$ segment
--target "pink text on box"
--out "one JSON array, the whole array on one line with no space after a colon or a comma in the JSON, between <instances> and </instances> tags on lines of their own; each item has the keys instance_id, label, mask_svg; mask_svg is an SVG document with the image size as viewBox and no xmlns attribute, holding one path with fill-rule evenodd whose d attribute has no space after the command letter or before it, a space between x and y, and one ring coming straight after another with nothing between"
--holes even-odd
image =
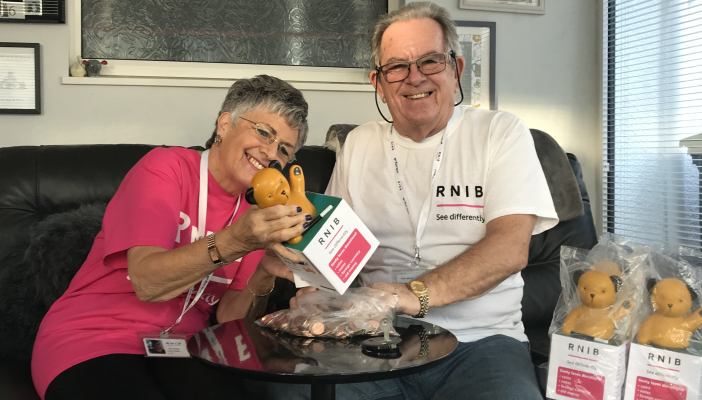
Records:
<instances>
[{"instance_id":1,"label":"pink text on box","mask_svg":"<svg viewBox=\"0 0 702 400\"><path fill-rule=\"evenodd\" d=\"M579 400L602 400L604 395L605 377L563 367L559 367L558 372L556 392L557 394Z\"/></svg>"},{"instance_id":2,"label":"pink text on box","mask_svg":"<svg viewBox=\"0 0 702 400\"><path fill-rule=\"evenodd\" d=\"M681 385L657 380L638 376L636 386L634 399L637 400L649 399L662 400L686 400L687 396L687 388Z\"/></svg>"},{"instance_id":3,"label":"pink text on box","mask_svg":"<svg viewBox=\"0 0 702 400\"><path fill-rule=\"evenodd\" d=\"M330 263L329 266L336 274L342 282L346 283L349 278L357 268L360 262L365 256L367 254L371 247L368 242L356 228L352 233Z\"/></svg>"}]
</instances>

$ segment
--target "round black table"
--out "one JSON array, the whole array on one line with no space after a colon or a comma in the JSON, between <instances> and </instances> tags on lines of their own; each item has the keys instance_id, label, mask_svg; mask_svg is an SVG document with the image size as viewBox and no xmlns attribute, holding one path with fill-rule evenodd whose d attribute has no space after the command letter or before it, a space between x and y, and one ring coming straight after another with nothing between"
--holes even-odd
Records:
<instances>
[{"instance_id":1,"label":"round black table","mask_svg":"<svg viewBox=\"0 0 702 400\"><path fill-rule=\"evenodd\" d=\"M293 336L257 326L252 320L236 320L205 329L195 334L188 340L187 347L192 356L213 366L226 369L232 373L248 379L286 383L311 384L311 399L335 399L335 384L364 382L395 378L424 371L438 365L457 348L457 340L453 334L439 327L415 325L408 328L395 327L401 338L399 358L390 359L370 356L363 353L361 344L368 336L355 337L347 340L317 339Z\"/></svg>"}]
</instances>

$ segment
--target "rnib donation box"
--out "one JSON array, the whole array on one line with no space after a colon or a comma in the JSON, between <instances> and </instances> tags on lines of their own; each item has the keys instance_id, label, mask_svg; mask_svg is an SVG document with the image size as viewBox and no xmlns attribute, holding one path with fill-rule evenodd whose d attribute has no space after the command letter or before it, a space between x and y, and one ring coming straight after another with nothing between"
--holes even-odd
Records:
<instances>
[{"instance_id":1,"label":"rnib donation box","mask_svg":"<svg viewBox=\"0 0 702 400\"><path fill-rule=\"evenodd\" d=\"M700 387L700 380L702 372L702 357L698 354L690 354L688 349L696 353L702 348L699 344L691 341L691 346L687 349L673 350L652 347L636 343L632 344L629 355L629 363L625 391L625 400L686 400L699 399Z\"/></svg>"},{"instance_id":2,"label":"rnib donation box","mask_svg":"<svg viewBox=\"0 0 702 400\"><path fill-rule=\"evenodd\" d=\"M555 333L552 336L546 396L550 399L561 400L566 399L589 400L620 400L626 371L626 355L627 343L615 345L580 339Z\"/></svg>"},{"instance_id":3,"label":"rnib donation box","mask_svg":"<svg viewBox=\"0 0 702 400\"><path fill-rule=\"evenodd\" d=\"M286 264L294 273L297 287L312 286L320 289L343 294L356 277L378 246L378 241L343 199L335 197L312 193L306 193L307 198L315 205L318 215L324 215L303 235L303 239L295 245L285 243L286 247L302 256L305 260L303 266L284 259Z\"/></svg>"}]
</instances>

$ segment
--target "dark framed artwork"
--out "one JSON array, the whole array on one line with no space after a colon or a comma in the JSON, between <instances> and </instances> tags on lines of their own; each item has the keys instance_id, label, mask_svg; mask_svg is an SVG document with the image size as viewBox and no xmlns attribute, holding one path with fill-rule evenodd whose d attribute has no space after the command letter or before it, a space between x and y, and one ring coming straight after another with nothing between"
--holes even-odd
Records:
<instances>
[{"instance_id":1,"label":"dark framed artwork","mask_svg":"<svg viewBox=\"0 0 702 400\"><path fill-rule=\"evenodd\" d=\"M0 0L0 22L21 23L65 23L65 0Z\"/></svg>"},{"instance_id":2,"label":"dark framed artwork","mask_svg":"<svg viewBox=\"0 0 702 400\"><path fill-rule=\"evenodd\" d=\"M40 58L40 45L36 43L6 43L0 42L0 114L41 114Z\"/></svg>"},{"instance_id":3,"label":"dark framed artwork","mask_svg":"<svg viewBox=\"0 0 702 400\"><path fill-rule=\"evenodd\" d=\"M496 22L470 21L454 21L456 25L463 56L466 61L466 66L461 77L461 83L464 99L462 104L470 105L476 107L493 110L497 110L496 81L495 67L496 63ZM459 93L456 100L460 99Z\"/></svg>"}]
</instances>

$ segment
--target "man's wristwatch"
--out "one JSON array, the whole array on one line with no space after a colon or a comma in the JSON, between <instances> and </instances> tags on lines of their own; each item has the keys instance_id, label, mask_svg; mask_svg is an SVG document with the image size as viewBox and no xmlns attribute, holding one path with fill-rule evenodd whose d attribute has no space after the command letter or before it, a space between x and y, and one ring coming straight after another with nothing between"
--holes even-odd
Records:
<instances>
[{"instance_id":1,"label":"man's wristwatch","mask_svg":"<svg viewBox=\"0 0 702 400\"><path fill-rule=\"evenodd\" d=\"M419 298L420 302L420 310L418 314L413 316L415 318L423 318L427 313L429 305L429 292L427 286L421 281L416 280L411 282L407 283L409 289Z\"/></svg>"},{"instance_id":2,"label":"man's wristwatch","mask_svg":"<svg viewBox=\"0 0 702 400\"><path fill-rule=\"evenodd\" d=\"M222 259L215 245L215 241L214 232L206 237L207 241L207 247L208 253L213 263L221 267L225 265L225 263Z\"/></svg>"}]
</instances>

